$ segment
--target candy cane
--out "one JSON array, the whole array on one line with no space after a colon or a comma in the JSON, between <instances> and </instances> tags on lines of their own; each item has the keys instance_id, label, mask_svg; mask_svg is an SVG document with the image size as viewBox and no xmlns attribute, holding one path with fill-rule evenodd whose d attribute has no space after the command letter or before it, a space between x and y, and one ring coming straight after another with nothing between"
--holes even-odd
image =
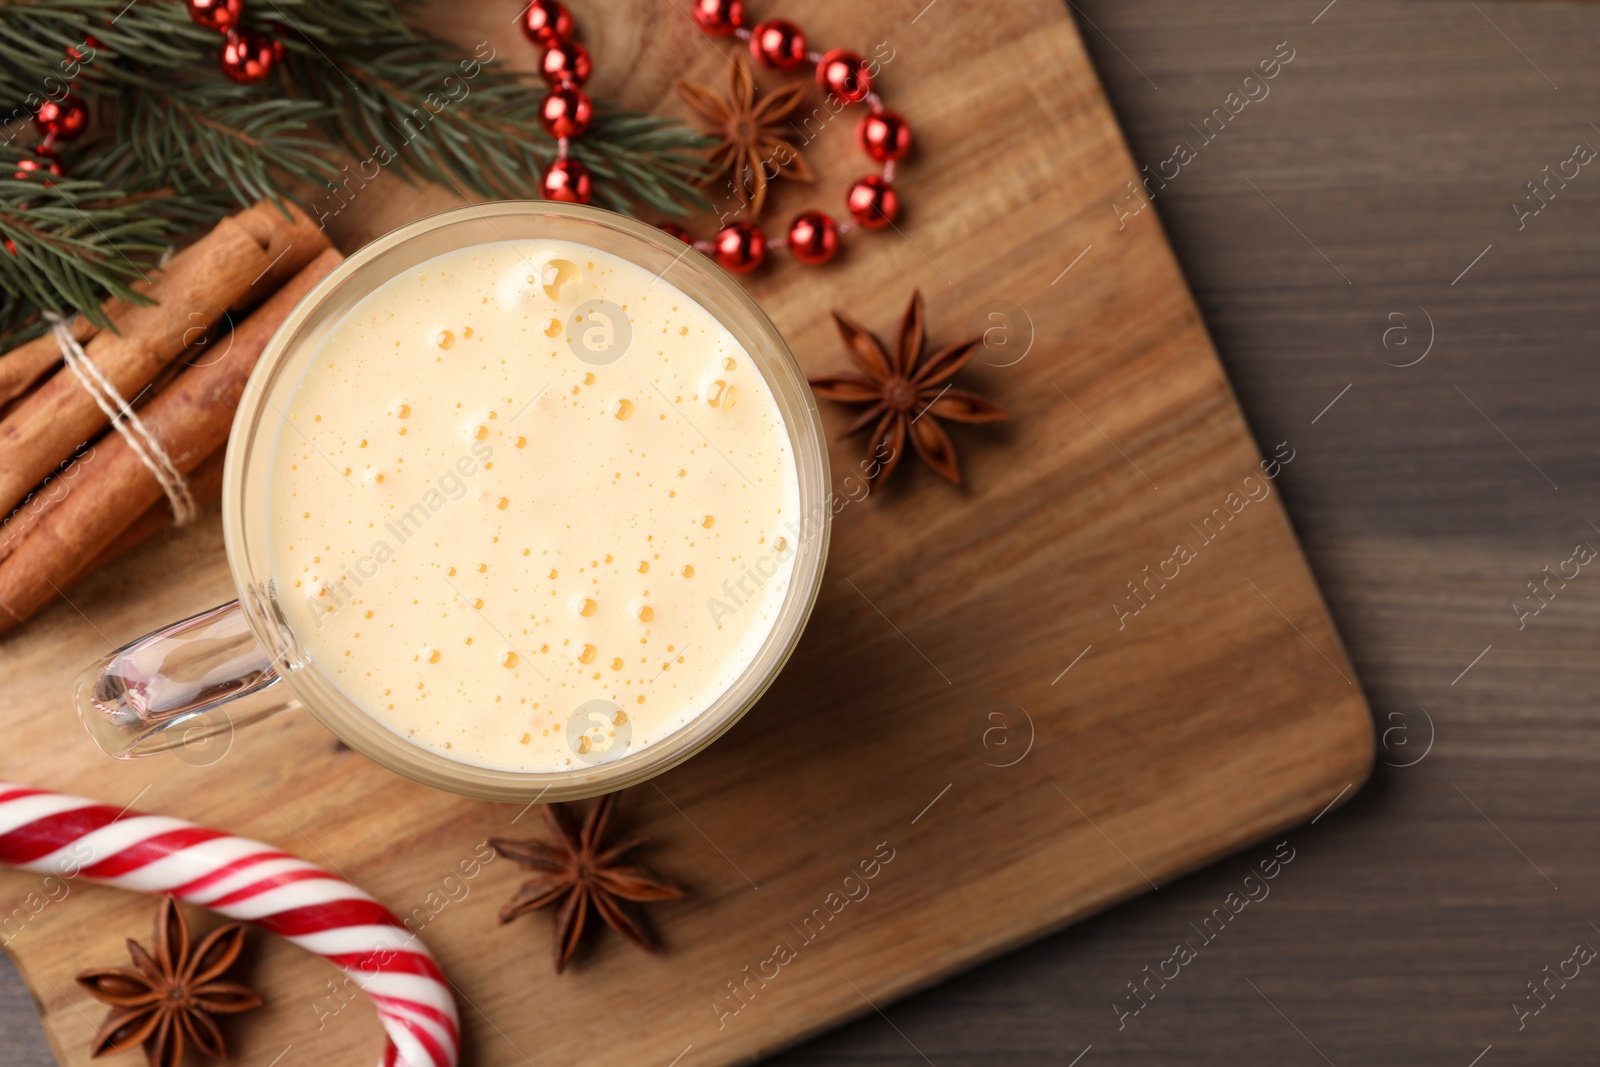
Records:
<instances>
[{"instance_id":1,"label":"candy cane","mask_svg":"<svg viewBox=\"0 0 1600 1067\"><path fill-rule=\"evenodd\" d=\"M49 791L0 781L0 864L60 875L71 872L88 879L149 894L168 895L259 926L329 960L356 981L374 1000L388 1039L379 1067L455 1067L460 1047L457 1010L447 982L426 948L391 912L351 883L271 846L171 817L148 815Z\"/></svg>"}]
</instances>

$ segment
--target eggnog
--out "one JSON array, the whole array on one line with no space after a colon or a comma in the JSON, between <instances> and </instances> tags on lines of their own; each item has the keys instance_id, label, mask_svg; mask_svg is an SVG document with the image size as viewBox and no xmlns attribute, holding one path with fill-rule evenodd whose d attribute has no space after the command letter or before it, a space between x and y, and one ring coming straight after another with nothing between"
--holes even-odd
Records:
<instances>
[{"instance_id":1,"label":"eggnog","mask_svg":"<svg viewBox=\"0 0 1600 1067\"><path fill-rule=\"evenodd\" d=\"M464 763L510 771L564 771L614 760L660 741L704 712L754 661L788 593L800 515L798 476L788 431L763 371L713 315L673 286L612 253L562 241L521 240L473 246L432 259L377 288L336 323L282 411L271 452L269 554L277 599L304 652L374 720L411 743Z\"/></svg>"}]
</instances>

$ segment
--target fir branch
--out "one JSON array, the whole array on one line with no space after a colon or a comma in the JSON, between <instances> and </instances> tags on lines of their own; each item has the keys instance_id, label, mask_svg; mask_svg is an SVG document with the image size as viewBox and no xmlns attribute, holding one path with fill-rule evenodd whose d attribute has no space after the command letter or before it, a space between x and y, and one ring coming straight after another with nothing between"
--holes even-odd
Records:
<instances>
[{"instance_id":1,"label":"fir branch","mask_svg":"<svg viewBox=\"0 0 1600 1067\"><path fill-rule=\"evenodd\" d=\"M539 197L541 174L556 157L556 143L540 127L538 116L545 87L505 67L485 45L474 53L420 35L415 43L395 38L366 42L362 47L327 53L305 42L291 42L283 73L287 86L333 104L338 113L323 120L323 132L361 161L393 162L407 180L427 179L479 197ZM571 156L588 166L597 178L597 201L620 211L638 204L674 216L705 205L697 184L705 165L698 152L706 140L680 123L602 105L589 133L571 143Z\"/></svg>"},{"instance_id":2,"label":"fir branch","mask_svg":"<svg viewBox=\"0 0 1600 1067\"><path fill-rule=\"evenodd\" d=\"M149 301L131 288L172 241L174 225L170 218L129 203L121 192L94 180L62 177L45 180L0 178L0 273L0 320L12 329L29 313L46 310L64 314L79 311L101 326L109 325L99 306L106 293L137 304ZM22 152L0 147L0 173L12 173Z\"/></svg>"},{"instance_id":3,"label":"fir branch","mask_svg":"<svg viewBox=\"0 0 1600 1067\"><path fill-rule=\"evenodd\" d=\"M222 80L189 77L170 80L161 93L140 86L128 86L102 99L112 100L116 123L111 135L73 160L74 172L134 189L169 185L182 197L202 195L221 184L241 207L263 199L280 200L284 190L278 172L317 184L337 174L324 141L304 134L330 111L317 101L274 98Z\"/></svg>"},{"instance_id":4,"label":"fir branch","mask_svg":"<svg viewBox=\"0 0 1600 1067\"><path fill-rule=\"evenodd\" d=\"M13 293L0 289L0 352L8 351L20 344L42 333L48 325L29 303Z\"/></svg>"},{"instance_id":5,"label":"fir branch","mask_svg":"<svg viewBox=\"0 0 1600 1067\"><path fill-rule=\"evenodd\" d=\"M0 98L8 108L35 110L43 98L60 99L70 81L80 93L91 93L97 85L139 82L141 70L162 72L194 69L197 63L215 68L218 35L190 20L182 3L139 3L136 7L124 0L8 0L0 5L0 48L7 60L0 68ZM117 62L119 57L137 57L139 70ZM67 49L75 49L82 58L74 62ZM91 36L99 45L86 43Z\"/></svg>"},{"instance_id":6,"label":"fir branch","mask_svg":"<svg viewBox=\"0 0 1600 1067\"><path fill-rule=\"evenodd\" d=\"M422 5L413 0L260 0L258 4L248 9L251 23L277 36L302 36L328 47L343 49L356 42L392 37L410 40L413 32L403 16L414 13ZM287 27L290 33L282 34L279 27Z\"/></svg>"},{"instance_id":7,"label":"fir branch","mask_svg":"<svg viewBox=\"0 0 1600 1067\"><path fill-rule=\"evenodd\" d=\"M538 197L541 174L556 156L556 144L539 125L538 114L545 88L536 78L511 70L484 44L475 54L408 26L402 16L417 6L408 0L264 0L247 7L247 21L285 43L290 54L280 68L281 97L326 105L319 117L323 133L363 163L381 148L408 180L427 179L482 197ZM220 117L217 99L163 107L175 73L192 83L208 77L218 95L239 89L216 72L217 35L191 21L180 2L127 4L125 0L0 0L0 47L17 60L0 69L0 99L28 105L1 121L8 142L27 126L25 112L46 96L59 99L65 50L92 35L100 44L80 65L76 91L97 104L108 96L123 115L155 105L138 161L152 171L148 181L137 175L126 151L94 172L133 185L157 185L207 174L222 178L236 196L268 189L281 196L268 167L320 182L333 172L312 162L304 143L287 143L267 167L249 169L234 151L248 139L228 139L199 120ZM705 139L678 123L602 105L590 133L572 143L571 154L595 174L597 202L620 211L643 205L671 216L707 206L699 188ZM150 151L159 141L168 149L195 131L205 138L200 157L163 167ZM289 132L288 111L234 112L236 118L272 126L278 138ZM266 102L260 86L246 90L252 100ZM180 121L165 131L153 128L171 117ZM267 148L273 140L258 126Z\"/></svg>"},{"instance_id":8,"label":"fir branch","mask_svg":"<svg viewBox=\"0 0 1600 1067\"><path fill-rule=\"evenodd\" d=\"M69 88L88 103L94 123L87 139L59 146L71 178L0 178L0 236L16 245L15 255L0 249L0 335L38 327L40 310L79 311L99 322L105 295L139 299L128 286L175 236L209 224L231 207L284 196L286 181L329 186L342 173L331 160L338 149L350 153L364 182L372 165L392 167L407 180L434 180L467 197L534 197L558 147L538 123L544 84L512 69L485 44L472 53L407 25L417 0L257 0L246 6L247 20L287 47L275 81L245 88L225 79L218 68L219 35L194 23L177 0L0 0L0 175L11 175L34 137L32 114L45 99L61 100ZM596 177L596 202L622 211L644 206L669 215L706 206L698 184L705 174L704 138L680 123L598 104L592 128L569 149Z\"/></svg>"},{"instance_id":9,"label":"fir branch","mask_svg":"<svg viewBox=\"0 0 1600 1067\"><path fill-rule=\"evenodd\" d=\"M66 83L80 77L114 83L139 82L139 72L112 61L116 57L132 58L145 71L187 71L216 68L219 35L190 19L183 4L169 0L8 0L0 5L0 49L8 60L0 69L0 101L33 109L43 97L58 98ZM302 35L330 47L378 37L411 37L402 15L416 6L408 0L262 0L247 11L249 24L276 37ZM75 64L66 54L68 47L77 49L84 59ZM99 43L99 47L84 44L89 36Z\"/></svg>"}]
</instances>

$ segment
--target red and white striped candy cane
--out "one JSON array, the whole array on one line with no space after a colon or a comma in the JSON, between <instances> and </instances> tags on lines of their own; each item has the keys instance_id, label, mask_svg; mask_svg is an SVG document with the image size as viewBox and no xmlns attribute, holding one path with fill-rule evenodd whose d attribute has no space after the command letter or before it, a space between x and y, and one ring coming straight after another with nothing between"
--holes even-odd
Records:
<instances>
[{"instance_id":1,"label":"red and white striped candy cane","mask_svg":"<svg viewBox=\"0 0 1600 1067\"><path fill-rule=\"evenodd\" d=\"M0 781L0 864L59 875L66 874L149 894L169 895L234 919L251 922L333 962L373 998L388 1039L379 1067L455 1067L459 1050L459 1023L450 987L427 949L390 911L352 884L279 849L172 817L141 814L90 800Z\"/></svg>"}]
</instances>

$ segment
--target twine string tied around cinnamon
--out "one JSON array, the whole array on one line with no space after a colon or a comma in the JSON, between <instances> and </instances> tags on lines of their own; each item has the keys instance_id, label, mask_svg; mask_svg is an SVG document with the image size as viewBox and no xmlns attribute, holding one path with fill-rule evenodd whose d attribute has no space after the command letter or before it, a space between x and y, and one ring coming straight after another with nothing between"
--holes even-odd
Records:
<instances>
[{"instance_id":1,"label":"twine string tied around cinnamon","mask_svg":"<svg viewBox=\"0 0 1600 1067\"><path fill-rule=\"evenodd\" d=\"M135 455L151 473L167 497L172 508L175 525L184 525L193 520L198 510L184 476L176 467L167 453L74 336L67 318L54 313L46 314L66 365L107 418L112 428L122 435Z\"/></svg>"}]
</instances>

